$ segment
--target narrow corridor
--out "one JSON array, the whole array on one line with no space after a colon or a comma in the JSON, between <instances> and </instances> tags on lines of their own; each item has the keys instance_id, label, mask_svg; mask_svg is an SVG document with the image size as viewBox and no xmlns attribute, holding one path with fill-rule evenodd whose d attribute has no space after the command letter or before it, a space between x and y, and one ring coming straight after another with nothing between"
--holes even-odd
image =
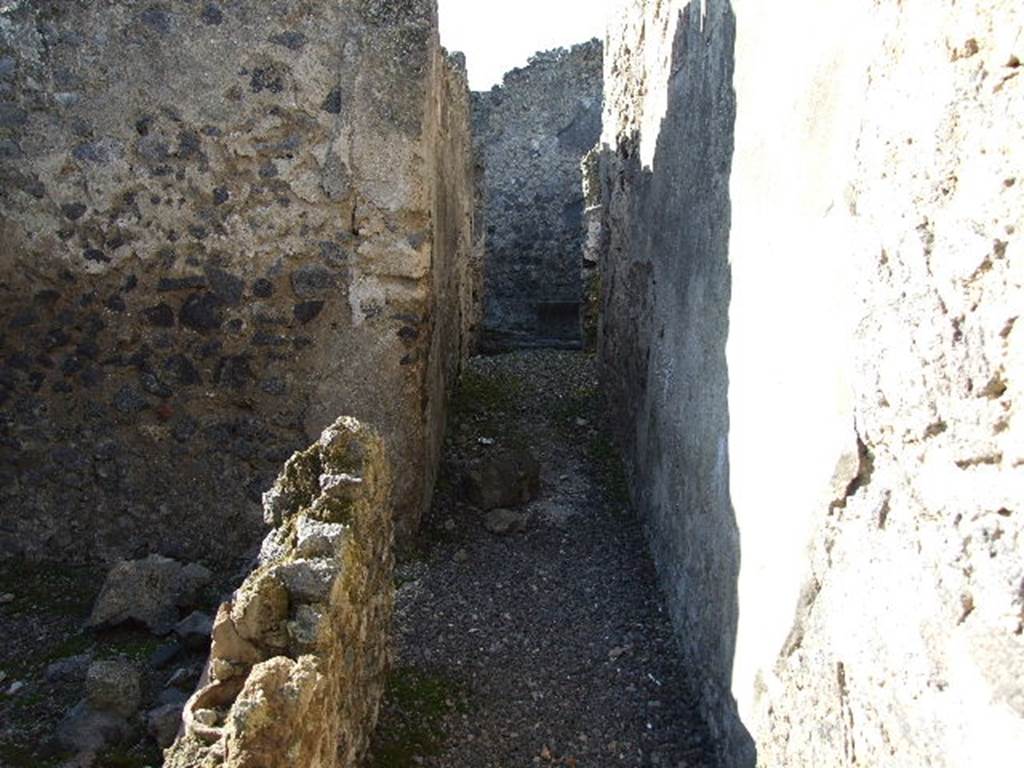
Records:
<instances>
[{"instance_id":1,"label":"narrow corridor","mask_svg":"<svg viewBox=\"0 0 1024 768\"><path fill-rule=\"evenodd\" d=\"M535 351L472 360L453 407L442 476L431 515L424 525L420 549L399 565L396 624L397 668L385 703L372 765L382 768L418 765L510 768L529 765L697 767L707 765L705 739L694 706L683 697L687 686L638 520L629 512L617 453L602 427L593 360L583 353ZM540 494L497 522L464 500L462 479L468 466L494 452L519 450L525 445L540 463ZM513 529L503 534L492 532L503 522Z\"/></svg>"}]
</instances>

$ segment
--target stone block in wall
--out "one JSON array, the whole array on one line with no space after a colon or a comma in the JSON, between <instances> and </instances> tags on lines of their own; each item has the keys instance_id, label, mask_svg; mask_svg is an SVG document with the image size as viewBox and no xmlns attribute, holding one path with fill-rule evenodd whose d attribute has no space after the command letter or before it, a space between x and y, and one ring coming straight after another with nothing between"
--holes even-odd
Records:
<instances>
[{"instance_id":1,"label":"stone block in wall","mask_svg":"<svg viewBox=\"0 0 1024 768\"><path fill-rule=\"evenodd\" d=\"M74 3L48 1L6 4L0 12L0 431L0 555L109 560L159 553L180 560L240 558L259 538L259 500L281 462L344 412L373 422L408 469L395 480L399 527L411 533L430 497L447 389L477 325L479 268L472 257L474 194L469 142L469 88L439 47L435 2L411 0L388 4L387 12L360 0L325 3L242 2Z\"/></svg>"},{"instance_id":2,"label":"stone block in wall","mask_svg":"<svg viewBox=\"0 0 1024 768\"><path fill-rule=\"evenodd\" d=\"M221 606L214 625L210 657L200 686L185 706L182 733L166 754L167 768L307 766L311 768L355 768L376 722L390 657L390 625L393 606L393 509L391 505L391 470L381 438L355 420L343 417L329 427L312 447L291 457L264 502L266 521L274 526L265 541L259 563L228 603Z\"/></svg>"}]
</instances>

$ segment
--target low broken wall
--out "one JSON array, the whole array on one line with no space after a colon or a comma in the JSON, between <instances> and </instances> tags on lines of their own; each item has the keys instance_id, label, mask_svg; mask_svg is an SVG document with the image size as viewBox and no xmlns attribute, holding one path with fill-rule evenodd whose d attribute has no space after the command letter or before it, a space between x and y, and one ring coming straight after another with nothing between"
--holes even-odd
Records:
<instances>
[{"instance_id":1,"label":"low broken wall","mask_svg":"<svg viewBox=\"0 0 1024 768\"><path fill-rule=\"evenodd\" d=\"M413 531L430 495L447 385L474 332L479 278L472 257L474 195L469 142L468 94L463 73L449 62L438 44L436 6L431 0L315 2L76 2L7 2L0 18L0 552L17 555L107 559L156 551L184 558L238 556L258 539L258 501L282 462L343 412L377 425L403 471L395 480L397 524L403 535Z\"/></svg>"},{"instance_id":2,"label":"low broken wall","mask_svg":"<svg viewBox=\"0 0 1024 768\"><path fill-rule=\"evenodd\" d=\"M570 48L537 53L527 66L507 73L501 86L473 95L474 143L483 171L484 218L486 229L485 301L483 337L485 348L493 350L539 345L580 345L580 308L583 298L582 260L584 204L580 165L583 156L598 140L601 129L602 89L602 44L595 40Z\"/></svg>"},{"instance_id":3,"label":"low broken wall","mask_svg":"<svg viewBox=\"0 0 1024 768\"><path fill-rule=\"evenodd\" d=\"M1020 5L997 0L862 7L841 2L799 2L783 8L743 0L623 4L624 27L611 29L607 55L604 178L608 247L602 264L604 377L619 413L634 497L644 516L680 637L717 736L722 766L1003 765L1024 744L1024 603L1020 501L1024 478L1023 428L1018 414L1024 346L1017 316L1024 297L1022 154L1024 91Z\"/></svg>"},{"instance_id":4,"label":"low broken wall","mask_svg":"<svg viewBox=\"0 0 1024 768\"><path fill-rule=\"evenodd\" d=\"M379 438L353 419L343 418L327 429L312 447L292 457L264 501L265 521L274 527L263 543L259 565L228 603L222 604L214 625L210 659L199 688L186 705L181 734L166 754L166 768L214 768L268 768L300 765L306 768L355 768L368 745L377 718L390 656L390 628L394 597L393 566L393 521L390 503L390 467Z\"/></svg>"}]
</instances>

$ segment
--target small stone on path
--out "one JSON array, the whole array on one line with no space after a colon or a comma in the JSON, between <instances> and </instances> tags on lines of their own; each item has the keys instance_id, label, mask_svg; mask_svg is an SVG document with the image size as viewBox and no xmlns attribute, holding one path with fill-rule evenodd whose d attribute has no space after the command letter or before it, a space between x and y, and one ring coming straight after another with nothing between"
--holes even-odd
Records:
<instances>
[{"instance_id":1,"label":"small stone on path","mask_svg":"<svg viewBox=\"0 0 1024 768\"><path fill-rule=\"evenodd\" d=\"M480 460L465 473L463 483L467 500L473 505L482 510L520 506L536 498L540 489L540 464L527 448L505 449L491 454Z\"/></svg>"},{"instance_id":2,"label":"small stone on path","mask_svg":"<svg viewBox=\"0 0 1024 768\"><path fill-rule=\"evenodd\" d=\"M203 649L209 642L213 626L213 620L209 615L196 611L175 625L174 632L188 648Z\"/></svg>"},{"instance_id":3,"label":"small stone on path","mask_svg":"<svg viewBox=\"0 0 1024 768\"><path fill-rule=\"evenodd\" d=\"M87 700L82 700L69 711L58 725L56 735L59 744L67 750L83 753L97 753L107 746L124 738L128 731L127 723L125 719L111 712L99 711L90 706Z\"/></svg>"},{"instance_id":4,"label":"small stone on path","mask_svg":"<svg viewBox=\"0 0 1024 768\"><path fill-rule=\"evenodd\" d=\"M148 660L148 665L154 669L161 669L167 666L181 654L184 648L180 643L172 642L160 646L151 654Z\"/></svg>"},{"instance_id":5,"label":"small stone on path","mask_svg":"<svg viewBox=\"0 0 1024 768\"><path fill-rule=\"evenodd\" d=\"M7 605L13 603L15 600L15 595L11 593L7 593L0 595L0 605Z\"/></svg>"},{"instance_id":6,"label":"small stone on path","mask_svg":"<svg viewBox=\"0 0 1024 768\"><path fill-rule=\"evenodd\" d=\"M183 708L183 704L171 703L159 707L148 712L146 718L148 731L160 748L165 749L173 743L180 725Z\"/></svg>"},{"instance_id":7,"label":"small stone on path","mask_svg":"<svg viewBox=\"0 0 1024 768\"><path fill-rule=\"evenodd\" d=\"M91 654L80 654L55 661L48 666L45 671L45 678L49 683L81 681L85 677L87 669L93 660Z\"/></svg>"},{"instance_id":8,"label":"small stone on path","mask_svg":"<svg viewBox=\"0 0 1024 768\"><path fill-rule=\"evenodd\" d=\"M192 676L187 668L181 667L176 670L168 679L164 687L174 687L179 688L188 684Z\"/></svg>"},{"instance_id":9,"label":"small stone on path","mask_svg":"<svg viewBox=\"0 0 1024 768\"><path fill-rule=\"evenodd\" d=\"M216 711L209 709L201 709L194 712L194 720L202 725L210 727L216 726L220 719L218 714Z\"/></svg>"},{"instance_id":10,"label":"small stone on path","mask_svg":"<svg viewBox=\"0 0 1024 768\"><path fill-rule=\"evenodd\" d=\"M528 513L499 508L488 512L484 518L484 525L487 530L497 535L504 535L512 533L521 533L526 531L531 517Z\"/></svg>"}]
</instances>

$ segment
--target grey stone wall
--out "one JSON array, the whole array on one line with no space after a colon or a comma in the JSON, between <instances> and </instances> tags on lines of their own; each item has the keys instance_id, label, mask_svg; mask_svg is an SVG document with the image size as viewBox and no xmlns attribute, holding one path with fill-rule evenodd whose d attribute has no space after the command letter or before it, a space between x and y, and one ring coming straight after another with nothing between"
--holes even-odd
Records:
<instances>
[{"instance_id":1,"label":"grey stone wall","mask_svg":"<svg viewBox=\"0 0 1024 768\"><path fill-rule=\"evenodd\" d=\"M595 238L607 248L600 268L602 297L599 351L602 381L618 421L635 505L646 516L652 549L704 710L718 741L722 766L749 765L750 750L728 689L736 638L739 541L729 499L727 394L729 382L725 358L731 279L728 263L730 212L728 189L735 111L732 87L734 27L728 4L711 3L707 25L703 27L699 5L637 3L623 25L609 30L604 138L612 150L603 157L606 236Z\"/></svg>"},{"instance_id":2,"label":"grey stone wall","mask_svg":"<svg viewBox=\"0 0 1024 768\"><path fill-rule=\"evenodd\" d=\"M698 674L706 712L719 737L722 766L1009 765L1024 743L1022 526L1019 513L1024 463L1019 405L1024 343L1016 317L1023 298L1021 136L1024 125L1020 4L998 0L863 7L840 0L769 6L750 0L654 3L629 0L610 36L607 58L604 179L601 354L605 378L620 421L634 498L645 517L684 653Z\"/></svg>"},{"instance_id":3,"label":"grey stone wall","mask_svg":"<svg viewBox=\"0 0 1024 768\"><path fill-rule=\"evenodd\" d=\"M507 73L501 86L473 96L474 143L483 172L484 217L486 229L484 348L494 349L547 344L580 345L580 306L583 294L582 259L584 201L580 168L581 157L599 140L601 125L602 93L602 43L596 40L576 46L537 54L526 67Z\"/></svg>"},{"instance_id":4,"label":"grey stone wall","mask_svg":"<svg viewBox=\"0 0 1024 768\"><path fill-rule=\"evenodd\" d=\"M437 40L436 4L430 0L317 2L8 2L0 16L0 456L0 552L33 556L107 559L156 551L186 558L239 556L259 538L258 500L285 459L345 412L378 428L403 471L395 477L397 524L403 535L414 529L430 491L447 384L473 332L476 283L471 256L474 193L467 152L469 121L466 79L448 64Z\"/></svg>"}]
</instances>

